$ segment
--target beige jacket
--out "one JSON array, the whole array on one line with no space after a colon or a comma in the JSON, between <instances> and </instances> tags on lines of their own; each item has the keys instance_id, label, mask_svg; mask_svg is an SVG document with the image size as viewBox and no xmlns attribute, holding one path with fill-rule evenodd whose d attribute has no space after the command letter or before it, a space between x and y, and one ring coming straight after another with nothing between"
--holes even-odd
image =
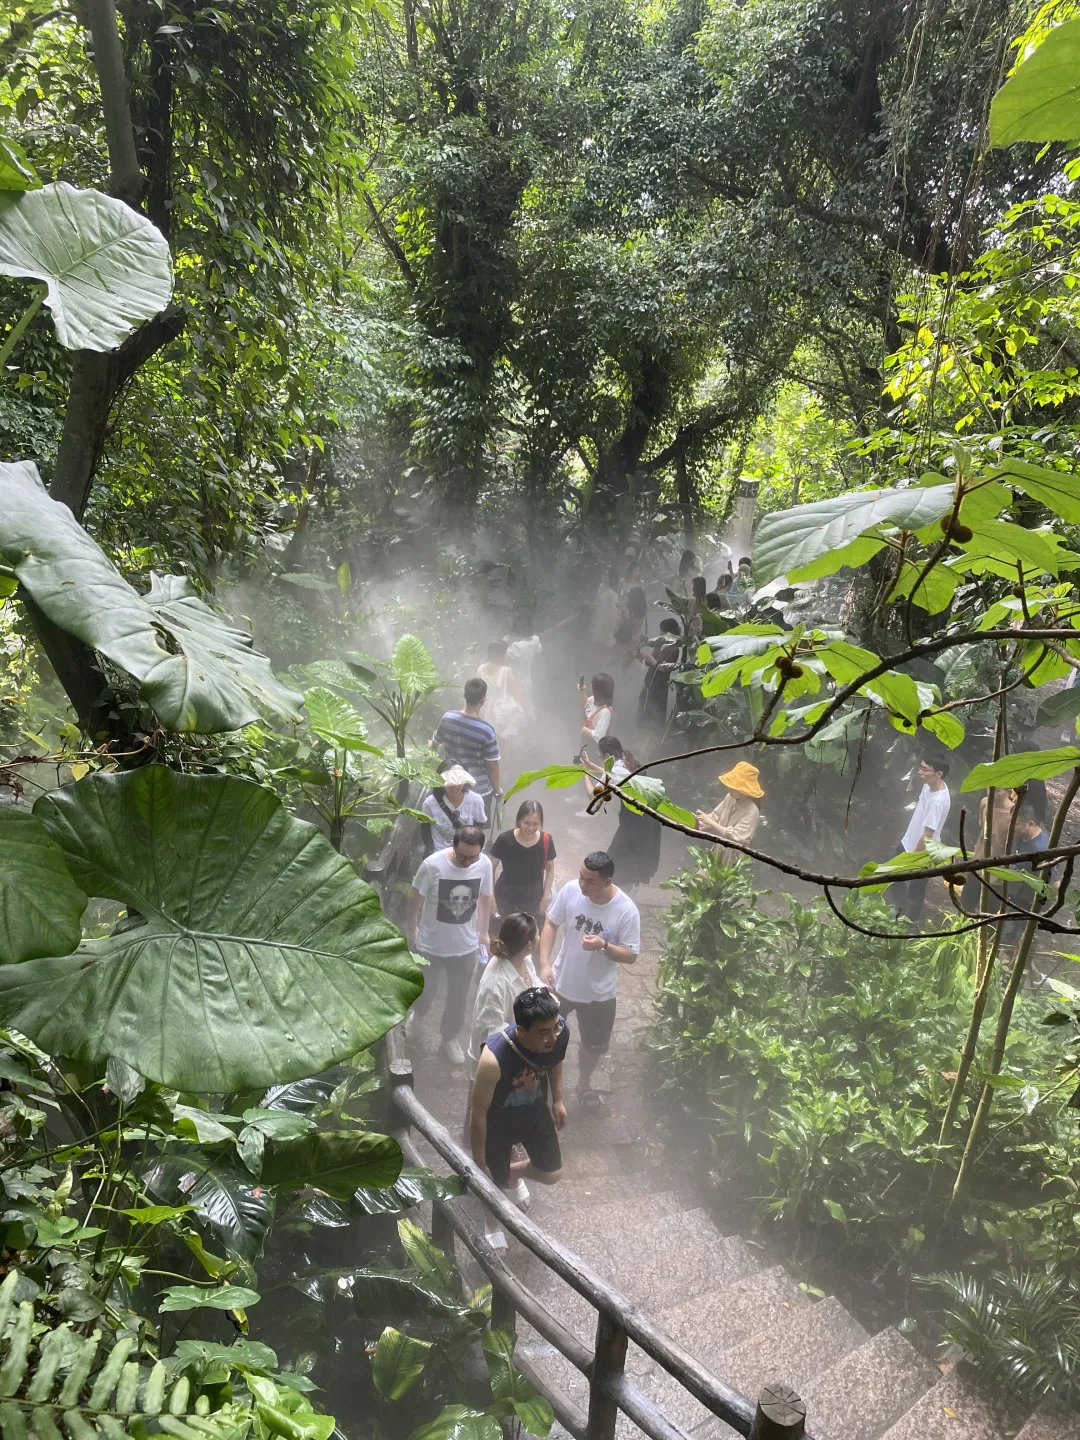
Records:
<instances>
[{"instance_id":1,"label":"beige jacket","mask_svg":"<svg viewBox=\"0 0 1080 1440\"><path fill-rule=\"evenodd\" d=\"M721 802L708 816L722 832L723 838L746 844L752 844L760 821L760 811L757 802L752 798L729 790ZM725 847L722 851L722 858L725 864L734 864L741 856L741 852Z\"/></svg>"}]
</instances>

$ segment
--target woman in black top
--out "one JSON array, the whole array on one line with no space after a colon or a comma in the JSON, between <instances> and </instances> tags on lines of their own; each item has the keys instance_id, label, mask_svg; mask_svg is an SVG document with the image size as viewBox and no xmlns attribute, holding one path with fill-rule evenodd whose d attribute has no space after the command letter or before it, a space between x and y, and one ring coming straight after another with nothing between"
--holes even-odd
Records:
<instances>
[{"instance_id":1,"label":"woman in black top","mask_svg":"<svg viewBox=\"0 0 1080 1440\"><path fill-rule=\"evenodd\" d=\"M496 906L499 915L503 916L522 910L535 916L541 926L551 894L556 854L554 842L543 829L543 809L539 802L528 799L519 807L514 828L499 835L489 851L494 870L494 887Z\"/></svg>"}]
</instances>

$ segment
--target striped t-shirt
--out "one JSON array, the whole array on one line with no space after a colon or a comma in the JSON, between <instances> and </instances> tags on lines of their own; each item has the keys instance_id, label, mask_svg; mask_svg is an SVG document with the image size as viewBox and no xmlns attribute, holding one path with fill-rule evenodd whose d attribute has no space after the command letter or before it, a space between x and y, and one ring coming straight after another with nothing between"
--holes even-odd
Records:
<instances>
[{"instance_id":1,"label":"striped t-shirt","mask_svg":"<svg viewBox=\"0 0 1080 1440\"><path fill-rule=\"evenodd\" d=\"M442 716L434 736L435 742L443 747L445 759L448 764L460 764L474 777L476 794L484 796L491 794L492 788L487 769L487 761L497 761L500 757L495 732L492 726L481 718L467 715L459 711L448 711Z\"/></svg>"}]
</instances>

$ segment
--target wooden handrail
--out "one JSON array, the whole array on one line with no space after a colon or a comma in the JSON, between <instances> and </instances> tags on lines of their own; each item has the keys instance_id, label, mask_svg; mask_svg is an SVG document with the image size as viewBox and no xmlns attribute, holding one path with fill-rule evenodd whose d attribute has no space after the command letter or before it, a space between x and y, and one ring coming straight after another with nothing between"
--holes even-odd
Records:
<instances>
[{"instance_id":1,"label":"wooden handrail","mask_svg":"<svg viewBox=\"0 0 1080 1440\"><path fill-rule=\"evenodd\" d=\"M434 1213L441 1226L460 1236L506 1305L520 1314L590 1380L590 1414L583 1428L581 1415L560 1397L558 1420L579 1440L612 1440L616 1410L621 1409L652 1440L690 1440L626 1375L621 1364L630 1339L715 1415L750 1440L806 1440L801 1404L793 1391L785 1390L789 1403L786 1417L778 1424L770 1417L771 1403L755 1405L717 1379L615 1287L521 1212L473 1161L414 1094L412 1065L406 1056L400 1026L386 1037L386 1056L393 1103L407 1129L412 1128L424 1138L499 1222L550 1270L598 1311L598 1346L593 1353L565 1328L506 1266L451 1200L435 1200Z\"/></svg>"}]
</instances>

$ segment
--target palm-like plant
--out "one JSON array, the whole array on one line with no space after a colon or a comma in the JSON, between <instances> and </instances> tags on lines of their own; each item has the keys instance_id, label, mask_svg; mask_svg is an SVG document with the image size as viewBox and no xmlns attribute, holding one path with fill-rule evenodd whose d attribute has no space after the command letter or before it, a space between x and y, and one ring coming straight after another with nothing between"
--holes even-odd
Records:
<instances>
[{"instance_id":1,"label":"palm-like plant","mask_svg":"<svg viewBox=\"0 0 1080 1440\"><path fill-rule=\"evenodd\" d=\"M1018 1268L981 1277L970 1273L933 1274L922 1283L945 1299L944 1340L961 1346L981 1372L1032 1405L1049 1395L1068 1403L1080 1396L1080 1292L1073 1278L1057 1269L1042 1271Z\"/></svg>"}]
</instances>

